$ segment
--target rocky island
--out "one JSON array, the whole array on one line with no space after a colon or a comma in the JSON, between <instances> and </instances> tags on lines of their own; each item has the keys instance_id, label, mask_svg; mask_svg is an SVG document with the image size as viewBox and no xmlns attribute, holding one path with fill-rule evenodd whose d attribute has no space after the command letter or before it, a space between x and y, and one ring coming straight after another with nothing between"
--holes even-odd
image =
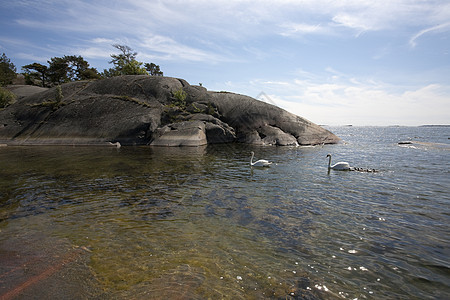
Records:
<instances>
[{"instance_id":1,"label":"rocky island","mask_svg":"<svg viewBox=\"0 0 450 300\"><path fill-rule=\"evenodd\" d=\"M112 143L119 145L187 146L199 146L208 144L237 142L251 144L289 146L337 143L339 138L327 130L309 121L270 104L242 95L226 92L212 92L201 86L191 85L186 80L169 77L138 75L114 77L100 80L71 82L50 89L36 88L32 93L28 88L25 93L19 88L11 89L17 96L17 102L0 111L0 144L13 145L98 145Z\"/></svg>"}]
</instances>

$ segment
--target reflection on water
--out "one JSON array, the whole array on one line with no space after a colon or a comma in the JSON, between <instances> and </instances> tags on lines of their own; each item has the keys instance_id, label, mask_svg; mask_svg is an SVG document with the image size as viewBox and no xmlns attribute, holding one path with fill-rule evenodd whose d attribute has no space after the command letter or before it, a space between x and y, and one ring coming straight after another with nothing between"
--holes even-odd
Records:
<instances>
[{"instance_id":1,"label":"reflection on water","mask_svg":"<svg viewBox=\"0 0 450 300\"><path fill-rule=\"evenodd\" d=\"M77 272L80 278L95 278L98 284L87 281L105 297L132 298L178 298L182 299L227 298L308 298L444 298L449 295L449 175L448 151L440 149L412 149L397 146L397 141L412 133L385 127L384 138L379 140L379 129L363 128L335 128L334 132L343 137L346 143L330 146L303 148L276 147L252 148L242 145L223 145L194 148L173 148L125 147L118 149L105 148L35 147L0 149L1 168L0 193L0 256L6 253L10 241L16 239L19 232L31 236L40 232L47 240L59 239L61 244L70 243L73 249L81 249L90 269ZM327 173L326 153L332 153L336 160L348 160L352 166L380 169L380 173L340 172ZM268 169L251 169L249 163L251 152L277 163ZM420 163L420 168L410 168L411 158ZM77 265L67 264L66 272ZM14 287L6 286L0 293ZM0 269L4 273L13 271Z\"/></svg>"}]
</instances>

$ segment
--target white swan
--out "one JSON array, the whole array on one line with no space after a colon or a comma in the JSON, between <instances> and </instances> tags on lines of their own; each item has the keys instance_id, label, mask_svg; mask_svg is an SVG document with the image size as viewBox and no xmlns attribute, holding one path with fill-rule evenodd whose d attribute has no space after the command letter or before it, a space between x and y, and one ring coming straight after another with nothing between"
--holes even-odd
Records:
<instances>
[{"instance_id":1,"label":"white swan","mask_svg":"<svg viewBox=\"0 0 450 300\"><path fill-rule=\"evenodd\" d=\"M251 158L250 163L251 166L260 167L268 167L273 163L263 159L255 162L253 162L254 153L252 150L251 154Z\"/></svg>"},{"instance_id":2,"label":"white swan","mask_svg":"<svg viewBox=\"0 0 450 300\"><path fill-rule=\"evenodd\" d=\"M329 158L328 169L328 170L332 169L335 170L346 171L351 170L349 163L345 162L339 162L331 166L331 154L328 154L327 157Z\"/></svg>"}]
</instances>

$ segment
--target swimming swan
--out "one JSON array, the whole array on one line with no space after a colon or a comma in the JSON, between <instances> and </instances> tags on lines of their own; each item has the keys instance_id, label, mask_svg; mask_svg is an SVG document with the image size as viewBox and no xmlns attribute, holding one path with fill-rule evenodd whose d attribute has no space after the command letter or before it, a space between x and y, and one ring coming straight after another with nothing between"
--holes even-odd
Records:
<instances>
[{"instance_id":1,"label":"swimming swan","mask_svg":"<svg viewBox=\"0 0 450 300\"><path fill-rule=\"evenodd\" d=\"M328 168L329 171L330 169L342 171L347 171L351 170L349 163L345 162L339 162L331 166L331 154L328 154L327 157L329 157Z\"/></svg>"},{"instance_id":2,"label":"swimming swan","mask_svg":"<svg viewBox=\"0 0 450 300\"><path fill-rule=\"evenodd\" d=\"M251 166L260 167L268 167L273 163L263 159L255 162L253 162L254 153L252 150L251 155L251 159L250 164Z\"/></svg>"}]
</instances>

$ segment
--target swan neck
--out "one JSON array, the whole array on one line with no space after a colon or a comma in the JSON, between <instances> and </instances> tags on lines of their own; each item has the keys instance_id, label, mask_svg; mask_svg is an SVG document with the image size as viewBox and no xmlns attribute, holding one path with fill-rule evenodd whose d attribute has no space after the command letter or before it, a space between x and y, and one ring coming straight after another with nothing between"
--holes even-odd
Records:
<instances>
[{"instance_id":1,"label":"swan neck","mask_svg":"<svg viewBox=\"0 0 450 300\"><path fill-rule=\"evenodd\" d=\"M329 170L331 167L331 156L327 157L329 158L328 167Z\"/></svg>"},{"instance_id":2,"label":"swan neck","mask_svg":"<svg viewBox=\"0 0 450 300\"><path fill-rule=\"evenodd\" d=\"M254 153L252 153L251 157L250 164L253 165L253 161Z\"/></svg>"}]
</instances>

